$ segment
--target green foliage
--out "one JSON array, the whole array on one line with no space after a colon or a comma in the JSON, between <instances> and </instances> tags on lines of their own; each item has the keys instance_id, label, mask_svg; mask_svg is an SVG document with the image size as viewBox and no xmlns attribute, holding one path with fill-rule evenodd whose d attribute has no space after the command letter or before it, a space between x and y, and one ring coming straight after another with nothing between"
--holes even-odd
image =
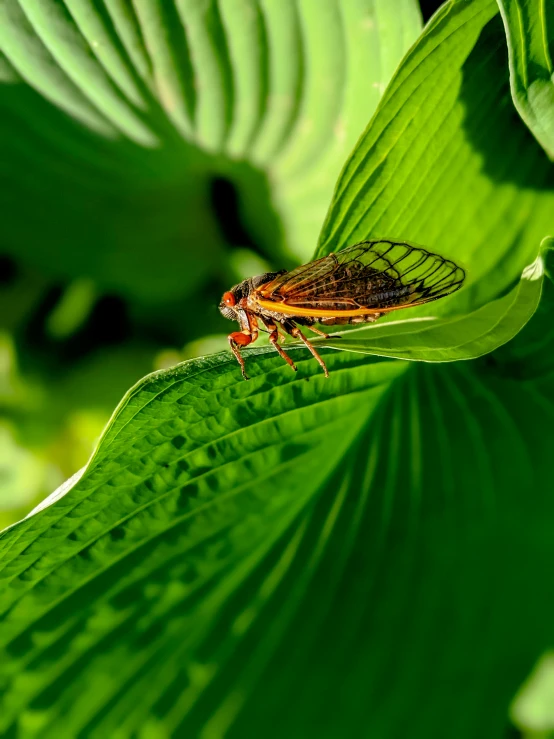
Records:
<instances>
[{"instance_id":1,"label":"green foliage","mask_svg":"<svg viewBox=\"0 0 554 739\"><path fill-rule=\"evenodd\" d=\"M504 30L493 0L452 0L444 5L403 59L377 107L379 93L418 31L416 6L406 0L403 14L382 0L175 2L100 3L8 0L0 10L0 25L10 87L1 97L10 113L3 123L15 143L10 161L15 179L6 229L33 269L74 278L48 324L56 337L72 332L71 320L105 287L129 296L138 326L148 307L165 320L189 299L197 312L214 297L205 286L217 256L226 280L233 260L209 210L206 184L214 172L232 179L243 198L242 217L270 260L306 255L330 199L317 253L321 255L372 236L400 237L425 245L467 267L467 286L453 297L381 324L345 331L342 339L319 341L331 374L328 380L304 348L290 345L299 373L291 372L267 345L245 350L250 382L244 382L230 352L198 358L146 376L123 397L87 465L29 516L0 535L1 732L6 736L167 737L350 737L504 737L511 699L541 653L552 645L554 521L550 463L554 398L552 339L554 252L549 248L529 267L543 239L554 231L554 178L551 164L512 106ZM35 223L19 225L22 192L34 210L39 196L48 198ZM56 246L59 261L49 264L63 202L68 231ZM340 165L375 109L375 114L348 158L331 197ZM90 232L88 191L101 215ZM180 254L173 247L177 231L188 245ZM46 237L38 246L28 239L39 227ZM176 276L180 267L188 271L180 288ZM78 255L68 246L80 234Z\"/></svg>"},{"instance_id":2,"label":"green foliage","mask_svg":"<svg viewBox=\"0 0 554 739\"><path fill-rule=\"evenodd\" d=\"M447 2L426 28L391 81L376 114L350 156L339 179L319 243L319 255L371 236L395 237L426 245L468 268L471 289L461 292L449 306L472 308L495 296L535 257L539 241L552 230L554 203L554 179L551 166L536 143L515 116L506 84L506 41L494 1ZM446 308L432 305L432 313Z\"/></svg>"},{"instance_id":3,"label":"green foliage","mask_svg":"<svg viewBox=\"0 0 554 739\"><path fill-rule=\"evenodd\" d=\"M554 656L551 652L544 654L534 667L533 671L516 696L511 707L511 714L515 723L530 728L529 739L549 739L554 731Z\"/></svg>"},{"instance_id":4,"label":"green foliage","mask_svg":"<svg viewBox=\"0 0 554 739\"><path fill-rule=\"evenodd\" d=\"M506 32L509 52L511 86L514 103L521 116L547 153L550 158L554 160L554 121L552 115L554 103L554 65L553 61L554 39L554 8L551 3L540 0L498 0Z\"/></svg>"},{"instance_id":5,"label":"green foliage","mask_svg":"<svg viewBox=\"0 0 554 739\"><path fill-rule=\"evenodd\" d=\"M341 9L338 3L238 0L224 3L184 1L174 2L138 1L135 12L117 2L105 3L9 0L0 7L0 43L8 62L30 83L3 89L3 134L12 140L7 165L13 181L3 224L7 245L51 275L91 276L101 285L153 303L165 302L195 289L215 260L224 261L223 240L212 215L207 191L213 175L226 176L238 187L248 228L262 248L274 258L285 246L303 259L309 258L340 167L374 109L402 54L416 38L421 26L414 0L403 0L393 14L386 0L356 1ZM37 214L31 222L21 223L21 192L25 193L25 207ZM394 23L396 12L402 12L403 24ZM388 33L379 35L381 23Z\"/></svg>"},{"instance_id":6,"label":"green foliage","mask_svg":"<svg viewBox=\"0 0 554 739\"><path fill-rule=\"evenodd\" d=\"M553 594L542 586L550 567L552 504L548 491L548 437L540 429L551 422L551 375L526 383L513 379L509 361L423 367L413 363L367 360L346 352L326 352L332 377L325 379L304 352L298 356L299 375L285 371L279 359L262 349L249 358L252 380L246 384L228 353L194 361L144 379L121 403L88 467L58 501L6 533L2 542L4 573L11 585L2 592L3 638L9 645L4 670L25 673L4 696L3 731L18 718L41 736L54 735L59 718L68 733L107 735L144 726L154 735L174 734L221 736L232 723L231 736L254 736L263 717L272 716L270 736L305 736L314 725L321 736L351 735L368 719L358 694L361 685L379 697L371 729L383 736L396 736L403 724L397 701L410 713L422 704L429 680L437 680L432 714L438 737L459 699L446 680L451 669L470 675L481 649L491 654L483 681L493 687L484 713L480 691L465 697L464 721L451 728L451 737L470 737L487 725L496 736L511 695L536 652L552 634L545 606ZM341 687L343 710L321 710L321 692ZM429 724L411 720L412 735L428 735ZM381 682L392 657L395 679L388 687ZM544 297L552 311L554 287L550 283ZM535 491L530 507L525 490ZM292 708L283 714L281 700Z\"/></svg>"},{"instance_id":7,"label":"green foliage","mask_svg":"<svg viewBox=\"0 0 554 739\"><path fill-rule=\"evenodd\" d=\"M280 268L309 260L340 168L377 104L400 59L422 29L416 0L399 0L393 10L387 0L356 0L344 4L333 0L232 0L203 2L146 0L134 3L46 0L42 3L7 0L0 4L0 128L2 142L2 177L10 183L2 193L1 251L17 262L16 278L0 298L1 326L15 338L21 378L36 390L33 404L14 410L8 399L0 396L0 408L17 428L22 444L60 448L74 426L75 406L81 413L108 416L126 389L159 364L155 358L227 329L214 306L222 291L249 274L237 271L234 250L240 247ZM231 211L228 224L221 222L213 202L216 185L222 180L230 184L219 193L219 204ZM72 455L56 459L66 476L74 469ZM97 326L102 321L115 327L111 332Z\"/></svg>"}]
</instances>

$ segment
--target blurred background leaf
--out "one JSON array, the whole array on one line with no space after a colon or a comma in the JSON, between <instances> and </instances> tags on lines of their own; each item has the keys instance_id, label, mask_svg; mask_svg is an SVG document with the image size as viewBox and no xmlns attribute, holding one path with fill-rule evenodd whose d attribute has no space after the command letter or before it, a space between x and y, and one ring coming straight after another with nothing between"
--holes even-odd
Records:
<instances>
[{"instance_id":1,"label":"blurred background leaf","mask_svg":"<svg viewBox=\"0 0 554 739\"><path fill-rule=\"evenodd\" d=\"M554 64L553 60L554 40L554 5L543 0L498 0L508 42L511 87L514 104L521 116L550 158L554 160L554 121L552 115L554 104Z\"/></svg>"},{"instance_id":2,"label":"blurred background leaf","mask_svg":"<svg viewBox=\"0 0 554 739\"><path fill-rule=\"evenodd\" d=\"M534 667L533 671L512 702L511 711L514 723L522 727L524 739L548 739L554 734L554 655L551 651L544 654Z\"/></svg>"},{"instance_id":3,"label":"blurred background leaf","mask_svg":"<svg viewBox=\"0 0 554 739\"><path fill-rule=\"evenodd\" d=\"M9 420L16 443L38 455L53 456L63 478L85 462L91 447L79 440L100 429L124 391L142 375L194 352L223 348L222 335L228 329L216 308L221 293L241 278L310 258L341 165L373 112L400 59L422 29L417 0L401 0L393 7L385 0L309 0L141 1L131 4L110 0L5 1L0 6L0 99L2 230L0 237L0 327L9 338L14 370L27 391L25 404L0 397L0 411ZM43 496L51 487L49 478L39 488Z\"/></svg>"}]
</instances>

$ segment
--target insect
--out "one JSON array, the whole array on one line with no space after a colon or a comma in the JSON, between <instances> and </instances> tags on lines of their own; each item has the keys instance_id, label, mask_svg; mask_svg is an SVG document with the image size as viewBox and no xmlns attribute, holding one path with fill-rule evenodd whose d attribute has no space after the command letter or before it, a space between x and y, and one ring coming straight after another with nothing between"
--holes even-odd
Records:
<instances>
[{"instance_id":1,"label":"insect","mask_svg":"<svg viewBox=\"0 0 554 739\"><path fill-rule=\"evenodd\" d=\"M376 239L360 243L289 271L270 272L244 280L224 293L219 308L225 318L238 321L240 329L228 335L229 346L240 365L244 379L248 379L240 349L257 340L261 322L269 334L269 340L281 357L296 371L296 365L279 343L280 333L302 341L328 375L327 367L316 349L301 331L299 325L328 339L330 335L314 327L315 323L328 326L373 322L391 311L423 304L447 296L460 288L465 278L465 272L453 262L410 243Z\"/></svg>"}]
</instances>

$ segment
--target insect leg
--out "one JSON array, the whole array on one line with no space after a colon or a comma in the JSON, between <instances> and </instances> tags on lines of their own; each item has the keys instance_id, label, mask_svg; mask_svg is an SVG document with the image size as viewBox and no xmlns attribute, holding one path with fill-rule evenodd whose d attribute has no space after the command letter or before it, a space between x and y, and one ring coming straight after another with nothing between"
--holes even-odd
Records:
<instances>
[{"instance_id":1,"label":"insect leg","mask_svg":"<svg viewBox=\"0 0 554 739\"><path fill-rule=\"evenodd\" d=\"M257 339L258 333L257 331L252 332L245 330L244 331L234 332L228 335L228 339L230 347L241 368L241 372L244 379L247 380L250 378L246 375L244 359L240 353L239 346L247 346Z\"/></svg>"},{"instance_id":2,"label":"insect leg","mask_svg":"<svg viewBox=\"0 0 554 739\"><path fill-rule=\"evenodd\" d=\"M314 326L306 326L307 329L326 338L343 338L339 335L335 334L329 334L322 331L313 327Z\"/></svg>"},{"instance_id":3,"label":"insect leg","mask_svg":"<svg viewBox=\"0 0 554 739\"><path fill-rule=\"evenodd\" d=\"M279 338L279 334L277 326L274 322L262 317L261 320L270 332L268 339L279 354L289 365L296 373L297 368L291 358L278 343Z\"/></svg>"},{"instance_id":4,"label":"insect leg","mask_svg":"<svg viewBox=\"0 0 554 739\"><path fill-rule=\"evenodd\" d=\"M288 321L282 324L284 328L292 337L299 339L303 342L320 365L322 367L326 377L329 377L329 373L325 364L325 363L317 351L297 326L296 327L292 321Z\"/></svg>"},{"instance_id":5,"label":"insect leg","mask_svg":"<svg viewBox=\"0 0 554 739\"><path fill-rule=\"evenodd\" d=\"M312 332L324 337L325 338L330 338L330 335L312 326L307 326L308 330L312 331Z\"/></svg>"}]
</instances>

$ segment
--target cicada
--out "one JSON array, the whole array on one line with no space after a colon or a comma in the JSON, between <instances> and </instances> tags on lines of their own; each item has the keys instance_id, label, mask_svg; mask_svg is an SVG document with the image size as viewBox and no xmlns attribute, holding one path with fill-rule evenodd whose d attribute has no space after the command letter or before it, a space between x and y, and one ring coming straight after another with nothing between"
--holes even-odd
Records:
<instances>
[{"instance_id":1,"label":"cicada","mask_svg":"<svg viewBox=\"0 0 554 739\"><path fill-rule=\"evenodd\" d=\"M280 337L287 334L304 343L328 377L328 370L321 356L301 330L300 326L329 339L329 335L313 325L330 326L373 322L392 311L424 304L451 294L460 288L465 278L465 271L452 261L410 243L376 239L359 243L289 271L270 272L244 280L224 293L219 308L225 318L238 321L240 329L228 335L230 347L240 365L244 379L248 379L240 349L256 341L260 328L269 332L269 340L281 357L296 371L294 362L279 343Z\"/></svg>"}]
</instances>

